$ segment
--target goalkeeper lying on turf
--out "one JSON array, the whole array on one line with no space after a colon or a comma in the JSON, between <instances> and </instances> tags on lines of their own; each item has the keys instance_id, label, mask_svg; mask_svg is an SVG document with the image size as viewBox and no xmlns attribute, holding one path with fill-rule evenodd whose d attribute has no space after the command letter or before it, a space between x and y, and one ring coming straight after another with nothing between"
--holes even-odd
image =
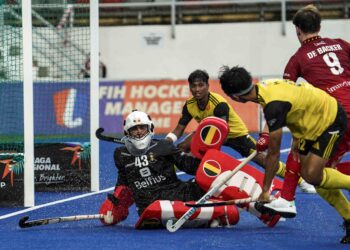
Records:
<instances>
[{"instance_id":1,"label":"goalkeeper lying on turf","mask_svg":"<svg viewBox=\"0 0 350 250\"><path fill-rule=\"evenodd\" d=\"M139 111L133 111L124 121L125 146L116 149L114 155L115 164L118 170L118 180L113 194L109 194L101 206L100 213L106 215L101 221L104 225L114 225L127 218L130 206L135 202L140 218L136 224L136 228L163 227L167 219L179 218L189 209L184 202L199 200L211 186L215 179L220 178L220 174L235 167L240 162L218 150L226 136L218 138L216 146L206 153L208 148L200 134L196 133L193 139L194 147L192 153L203 160L181 153L169 140L152 141L154 126L150 118L146 113ZM215 195L214 199L237 199L251 197L255 198L260 195L263 175L259 170L247 165L232 178L230 182ZM199 208L184 226L191 227L211 227L237 224L239 220L239 212L235 205ZM279 215L271 216L259 213L254 207L254 203L247 203L239 206L255 215L264 223L271 227L277 223L280 217ZM218 118L208 118L198 127L197 131L201 131L202 126L211 126L215 129L221 130L220 134L224 135L228 130L226 122ZM196 175L196 181L190 181L184 182L178 179L174 165L183 171L191 175ZM280 189L282 182L275 180L275 190Z\"/></svg>"}]
</instances>

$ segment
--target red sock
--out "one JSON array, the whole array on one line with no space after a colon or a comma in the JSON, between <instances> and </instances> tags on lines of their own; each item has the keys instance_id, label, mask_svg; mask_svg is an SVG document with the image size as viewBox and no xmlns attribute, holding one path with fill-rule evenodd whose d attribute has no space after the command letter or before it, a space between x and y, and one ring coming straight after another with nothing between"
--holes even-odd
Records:
<instances>
[{"instance_id":1,"label":"red sock","mask_svg":"<svg viewBox=\"0 0 350 250\"><path fill-rule=\"evenodd\" d=\"M283 186L281 192L281 197L289 201L293 201L295 198L295 194L298 183L300 176L301 164L296 161L293 158L293 157L292 153L289 153L286 163L286 170L284 178Z\"/></svg>"},{"instance_id":2,"label":"red sock","mask_svg":"<svg viewBox=\"0 0 350 250\"><path fill-rule=\"evenodd\" d=\"M342 173L348 175L350 175L350 163L349 161L347 162L338 163L336 166L337 170Z\"/></svg>"}]
</instances>

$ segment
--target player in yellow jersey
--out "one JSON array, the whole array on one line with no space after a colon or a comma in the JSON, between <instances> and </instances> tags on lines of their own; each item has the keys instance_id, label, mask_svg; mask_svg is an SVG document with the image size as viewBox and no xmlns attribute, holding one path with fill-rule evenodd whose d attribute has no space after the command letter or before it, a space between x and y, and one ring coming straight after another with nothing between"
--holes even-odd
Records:
<instances>
[{"instance_id":1,"label":"player in yellow jersey","mask_svg":"<svg viewBox=\"0 0 350 250\"><path fill-rule=\"evenodd\" d=\"M199 123L206 117L213 116L221 118L227 121L230 129L227 139L224 145L229 147L240 153L242 156L247 157L256 149L256 142L249 134L247 127L225 98L218 94L209 91L209 76L207 72L203 70L195 70L188 76L189 87L193 97L187 100L183 107L182 116L179 120L178 124L174 130L166 136L174 142L183 134L186 127L193 118ZM260 153L252 160L265 169L265 154ZM309 193L315 193L315 188L303 181L302 179L300 186L303 185L302 191ZM188 139L178 145L178 147L184 151L189 151L191 136ZM285 168L285 164L279 161L278 175L282 177L284 176Z\"/></svg>"},{"instance_id":2,"label":"player in yellow jersey","mask_svg":"<svg viewBox=\"0 0 350 250\"><path fill-rule=\"evenodd\" d=\"M293 139L291 149L294 155L300 159L301 165L301 176L309 183L315 185L318 194L337 210L344 220L345 225L350 224L350 204L340 189L350 190L350 177L332 168L325 168L327 162L335 151L344 134L347 127L347 116L341 105L332 97L325 92L306 83L298 84L292 81L280 79L263 81L253 85L250 73L244 68L238 66L231 68L225 66L221 69L219 77L222 89L233 100L244 103L248 101L258 103L262 106L269 131L270 140L268 146L268 152L265 160L266 166L262 193L258 199L262 202L269 202L270 197L269 192L272 180L276 173L280 156L280 150L283 127L288 127L292 133ZM350 231L346 229L346 234L340 242L350 244Z\"/></svg>"}]
</instances>

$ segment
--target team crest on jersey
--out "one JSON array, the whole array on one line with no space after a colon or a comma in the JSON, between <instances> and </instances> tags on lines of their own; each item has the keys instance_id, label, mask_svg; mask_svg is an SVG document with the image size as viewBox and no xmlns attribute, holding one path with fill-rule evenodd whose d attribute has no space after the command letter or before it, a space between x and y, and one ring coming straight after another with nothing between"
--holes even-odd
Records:
<instances>
[{"instance_id":1,"label":"team crest on jersey","mask_svg":"<svg viewBox=\"0 0 350 250\"><path fill-rule=\"evenodd\" d=\"M148 155L148 159L150 163L155 163L157 161L155 156L153 152L150 152Z\"/></svg>"},{"instance_id":2,"label":"team crest on jersey","mask_svg":"<svg viewBox=\"0 0 350 250\"><path fill-rule=\"evenodd\" d=\"M220 164L216 161L212 160L207 160L203 165L203 170L205 174L209 177L215 177L221 173L221 168Z\"/></svg>"},{"instance_id":3,"label":"team crest on jersey","mask_svg":"<svg viewBox=\"0 0 350 250\"><path fill-rule=\"evenodd\" d=\"M216 127L212 125L210 125L202 128L200 132L200 137L204 144L209 145L214 145L220 142L221 140L222 135L220 130Z\"/></svg>"}]
</instances>

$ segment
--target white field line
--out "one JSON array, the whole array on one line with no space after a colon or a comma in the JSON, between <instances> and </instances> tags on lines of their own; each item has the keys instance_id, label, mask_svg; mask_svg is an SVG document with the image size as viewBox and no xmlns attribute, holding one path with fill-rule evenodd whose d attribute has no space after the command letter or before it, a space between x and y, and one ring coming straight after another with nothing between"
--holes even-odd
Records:
<instances>
[{"instance_id":1,"label":"white field line","mask_svg":"<svg viewBox=\"0 0 350 250\"><path fill-rule=\"evenodd\" d=\"M21 210L11 213L0 216L0 220L8 218L21 214L31 211L50 206L66 202L83 198L94 195L111 191L114 189L114 186L97 192L88 193L60 200L43 204L36 206L35 206ZM283 153L291 151L290 150L290 148L286 149L284 149L279 152ZM180 171L176 173L179 175L185 174L184 172ZM245 158L242 158L237 160L241 160L240 161L244 159Z\"/></svg>"}]
</instances>

